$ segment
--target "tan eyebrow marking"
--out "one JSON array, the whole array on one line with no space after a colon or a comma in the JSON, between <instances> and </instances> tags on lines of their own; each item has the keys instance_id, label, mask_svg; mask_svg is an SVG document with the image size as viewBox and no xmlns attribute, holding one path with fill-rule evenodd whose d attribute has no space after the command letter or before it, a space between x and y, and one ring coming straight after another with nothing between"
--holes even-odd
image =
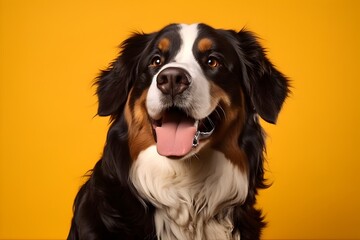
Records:
<instances>
[{"instance_id":1,"label":"tan eyebrow marking","mask_svg":"<svg viewBox=\"0 0 360 240\"><path fill-rule=\"evenodd\" d=\"M168 38L165 38L161 39L158 45L158 47L162 52L166 52L169 51L170 45L170 40Z\"/></svg>"},{"instance_id":2,"label":"tan eyebrow marking","mask_svg":"<svg viewBox=\"0 0 360 240\"><path fill-rule=\"evenodd\" d=\"M208 38L205 38L201 39L198 43L198 48L200 52L204 52L210 50L213 44L213 41Z\"/></svg>"}]
</instances>

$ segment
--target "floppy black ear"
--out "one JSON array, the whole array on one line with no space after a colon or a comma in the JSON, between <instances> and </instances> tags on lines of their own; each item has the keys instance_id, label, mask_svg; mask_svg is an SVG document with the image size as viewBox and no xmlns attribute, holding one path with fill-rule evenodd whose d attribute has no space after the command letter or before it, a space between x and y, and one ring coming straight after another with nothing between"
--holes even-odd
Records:
<instances>
[{"instance_id":1,"label":"floppy black ear","mask_svg":"<svg viewBox=\"0 0 360 240\"><path fill-rule=\"evenodd\" d=\"M240 57L244 65L244 84L256 111L265 121L272 123L276 123L277 117L284 101L289 92L289 85L288 81L284 75L276 69L266 56L265 51L259 43L255 35L247 30L242 29L237 35L239 43L241 55Z\"/></svg>"},{"instance_id":2,"label":"floppy black ear","mask_svg":"<svg viewBox=\"0 0 360 240\"><path fill-rule=\"evenodd\" d=\"M101 116L116 115L122 112L127 99L128 94L138 74L138 66L141 55L146 48L150 39L150 34L135 33L121 44L121 50L119 55L110 65L107 69L102 71L97 78L95 84L97 85L98 107L98 115Z\"/></svg>"}]
</instances>

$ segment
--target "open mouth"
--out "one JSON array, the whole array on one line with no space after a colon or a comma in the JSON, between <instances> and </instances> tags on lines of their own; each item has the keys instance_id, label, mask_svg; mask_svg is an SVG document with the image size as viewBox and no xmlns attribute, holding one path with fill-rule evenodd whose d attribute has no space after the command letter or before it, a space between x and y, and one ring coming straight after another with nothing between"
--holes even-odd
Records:
<instances>
[{"instance_id":1,"label":"open mouth","mask_svg":"<svg viewBox=\"0 0 360 240\"><path fill-rule=\"evenodd\" d=\"M216 108L210 115L203 119L197 120L189 116L182 110L176 107L171 107L163 112L161 119L152 121L154 137L157 143L157 150L160 155L175 158L181 158L190 152L190 151L198 146L201 140L206 139L211 136L215 129L217 122L221 119Z\"/></svg>"}]
</instances>

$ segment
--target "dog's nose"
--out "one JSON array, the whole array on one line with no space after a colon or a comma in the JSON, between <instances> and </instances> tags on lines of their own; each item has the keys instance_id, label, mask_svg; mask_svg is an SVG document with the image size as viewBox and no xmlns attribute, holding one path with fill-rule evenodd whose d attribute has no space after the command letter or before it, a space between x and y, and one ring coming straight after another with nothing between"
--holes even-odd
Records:
<instances>
[{"instance_id":1,"label":"dog's nose","mask_svg":"<svg viewBox=\"0 0 360 240\"><path fill-rule=\"evenodd\" d=\"M190 83L190 79L189 75L185 69L174 67L170 67L163 70L158 74L157 79L157 86L160 91L164 94L173 96L173 97L182 93L189 87Z\"/></svg>"}]
</instances>

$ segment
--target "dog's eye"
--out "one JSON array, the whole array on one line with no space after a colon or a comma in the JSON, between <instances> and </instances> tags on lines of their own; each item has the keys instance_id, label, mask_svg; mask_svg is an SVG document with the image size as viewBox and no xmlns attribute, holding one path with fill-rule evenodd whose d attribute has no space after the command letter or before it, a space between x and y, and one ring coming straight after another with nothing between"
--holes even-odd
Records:
<instances>
[{"instance_id":1,"label":"dog's eye","mask_svg":"<svg viewBox=\"0 0 360 240\"><path fill-rule=\"evenodd\" d=\"M221 65L219 61L219 60L214 57L209 57L207 60L207 65L212 68L214 69L220 66Z\"/></svg>"},{"instance_id":2,"label":"dog's eye","mask_svg":"<svg viewBox=\"0 0 360 240\"><path fill-rule=\"evenodd\" d=\"M157 55L153 57L150 63L150 66L154 67L158 67L158 66L162 65L163 61L161 57L158 55Z\"/></svg>"}]
</instances>

